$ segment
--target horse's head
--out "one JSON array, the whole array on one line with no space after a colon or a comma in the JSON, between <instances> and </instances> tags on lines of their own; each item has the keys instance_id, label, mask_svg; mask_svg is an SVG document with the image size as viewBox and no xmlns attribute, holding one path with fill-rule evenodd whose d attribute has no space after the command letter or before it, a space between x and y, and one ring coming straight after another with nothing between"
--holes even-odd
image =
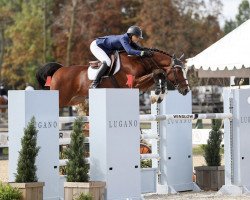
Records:
<instances>
[{"instance_id":1,"label":"horse's head","mask_svg":"<svg viewBox=\"0 0 250 200\"><path fill-rule=\"evenodd\" d=\"M186 72L184 64L181 59L185 56L183 55L179 58L177 58L174 54L172 57L171 65L168 67L164 67L167 72L167 81L170 81L174 86L182 95L186 95L189 91L190 90L189 88L188 81L186 77Z\"/></svg>"},{"instance_id":2,"label":"horse's head","mask_svg":"<svg viewBox=\"0 0 250 200\"><path fill-rule=\"evenodd\" d=\"M168 83L172 85L178 90L180 94L185 95L189 92L189 87L188 82L186 77L186 73L185 69L184 64L181 59L183 58L183 54L180 58L178 58L174 55L172 56L162 51L155 49L153 50L154 54L151 58L150 58L152 62L151 62L154 66L153 73L155 85L155 94L158 96L156 100L158 103L162 101L164 93L165 93L166 83Z\"/></svg>"}]
</instances>

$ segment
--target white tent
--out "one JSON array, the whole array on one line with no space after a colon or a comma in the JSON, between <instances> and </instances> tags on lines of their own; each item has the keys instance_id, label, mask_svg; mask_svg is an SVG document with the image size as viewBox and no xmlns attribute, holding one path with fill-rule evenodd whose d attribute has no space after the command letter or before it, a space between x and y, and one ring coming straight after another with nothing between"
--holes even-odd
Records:
<instances>
[{"instance_id":1,"label":"white tent","mask_svg":"<svg viewBox=\"0 0 250 200\"><path fill-rule=\"evenodd\" d=\"M189 67L193 66L197 69L201 69L210 71L210 72L218 70L217 72L221 70L226 70L222 73L227 73L226 71L232 70L236 72L236 73L243 70L242 74L250 77L249 69L244 68L250 68L250 19L231 32L209 47L194 57L187 59L186 65ZM248 74L246 75L246 70ZM233 75L235 74L230 74Z\"/></svg>"}]
</instances>

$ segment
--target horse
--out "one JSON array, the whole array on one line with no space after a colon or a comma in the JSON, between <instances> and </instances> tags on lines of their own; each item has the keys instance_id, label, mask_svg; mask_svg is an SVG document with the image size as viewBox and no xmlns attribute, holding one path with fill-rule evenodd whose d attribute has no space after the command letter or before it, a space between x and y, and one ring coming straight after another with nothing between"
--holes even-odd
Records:
<instances>
[{"instance_id":1,"label":"horse","mask_svg":"<svg viewBox=\"0 0 250 200\"><path fill-rule=\"evenodd\" d=\"M98 87L101 88L139 88L139 91L145 92L151 90L154 86L155 90L155 94L159 97L155 100L159 103L163 100L163 95L165 94L166 84L171 84L178 90L180 94L185 95L189 92L189 87L183 62L178 58L174 54L173 56L163 51L156 49L150 49L154 53L149 57L130 56L124 51L118 53L120 61L120 70L114 74L112 68L108 75L103 77ZM50 90L59 90L59 107L70 106L80 104L85 102L86 98L88 98L89 86L92 84L88 77L88 65L78 65L65 67L58 63L52 62L54 63L48 63L37 70L36 77L41 89L48 89L45 85L47 77L51 77Z\"/></svg>"},{"instance_id":2,"label":"horse","mask_svg":"<svg viewBox=\"0 0 250 200\"><path fill-rule=\"evenodd\" d=\"M3 95L5 96L0 96L0 120L2 121L6 121L7 118L6 117L7 106L8 104L7 96Z\"/></svg>"},{"instance_id":3,"label":"horse","mask_svg":"<svg viewBox=\"0 0 250 200\"><path fill-rule=\"evenodd\" d=\"M1 113L5 113L7 108L8 101L6 97L2 96L0 96L0 111Z\"/></svg>"}]
</instances>

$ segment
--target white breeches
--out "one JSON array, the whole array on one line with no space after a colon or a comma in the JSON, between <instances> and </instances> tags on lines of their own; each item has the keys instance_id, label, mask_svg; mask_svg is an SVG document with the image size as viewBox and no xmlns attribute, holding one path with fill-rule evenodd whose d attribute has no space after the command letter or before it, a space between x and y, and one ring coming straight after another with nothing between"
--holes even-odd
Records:
<instances>
[{"instance_id":1,"label":"white breeches","mask_svg":"<svg viewBox=\"0 0 250 200\"><path fill-rule=\"evenodd\" d=\"M92 53L98 60L102 62L105 61L110 68L111 63L111 59L109 57L101 48L97 46L96 41L95 39L91 44L90 47L90 49Z\"/></svg>"}]
</instances>

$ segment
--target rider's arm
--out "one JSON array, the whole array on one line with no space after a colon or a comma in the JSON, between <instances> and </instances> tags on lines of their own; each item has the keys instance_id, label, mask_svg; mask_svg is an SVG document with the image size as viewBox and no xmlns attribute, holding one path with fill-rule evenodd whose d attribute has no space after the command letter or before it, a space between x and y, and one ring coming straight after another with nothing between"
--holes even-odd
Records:
<instances>
[{"instance_id":1,"label":"rider's arm","mask_svg":"<svg viewBox=\"0 0 250 200\"><path fill-rule=\"evenodd\" d=\"M121 43L126 52L130 55L136 55L140 56L141 55L141 51L140 50L136 50L132 48L132 47L129 43L129 39L126 37L122 37L120 40Z\"/></svg>"}]
</instances>

